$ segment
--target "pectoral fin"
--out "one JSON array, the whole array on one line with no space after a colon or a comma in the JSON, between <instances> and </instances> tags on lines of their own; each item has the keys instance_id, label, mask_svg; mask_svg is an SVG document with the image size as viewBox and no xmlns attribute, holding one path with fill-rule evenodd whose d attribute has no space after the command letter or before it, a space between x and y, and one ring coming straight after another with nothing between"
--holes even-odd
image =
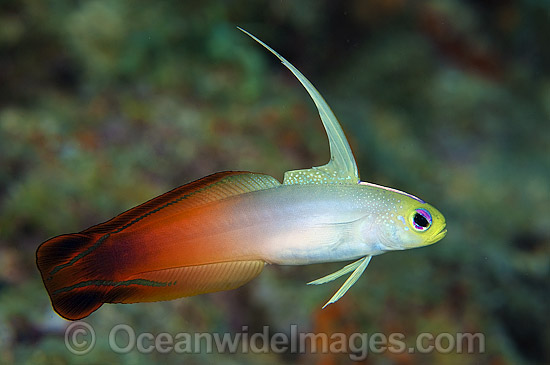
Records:
<instances>
[{"instance_id":1,"label":"pectoral fin","mask_svg":"<svg viewBox=\"0 0 550 365\"><path fill-rule=\"evenodd\" d=\"M342 129L337 119L326 102L320 94L306 77L284 58L271 48L253 35L241 28L238 28L263 46L280 59L283 64L295 75L305 88L313 100L317 107L329 140L331 157L329 162L325 165L308 169L288 171L285 173L283 184L320 184L327 183L350 184L357 184L359 181L359 176L355 160L348 142Z\"/></svg>"}]
</instances>

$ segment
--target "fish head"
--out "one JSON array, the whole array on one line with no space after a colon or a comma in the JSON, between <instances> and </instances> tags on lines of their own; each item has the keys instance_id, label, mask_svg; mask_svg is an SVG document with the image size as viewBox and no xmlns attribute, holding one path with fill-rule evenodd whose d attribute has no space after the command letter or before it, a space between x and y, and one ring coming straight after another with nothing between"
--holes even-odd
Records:
<instances>
[{"instance_id":1,"label":"fish head","mask_svg":"<svg viewBox=\"0 0 550 365\"><path fill-rule=\"evenodd\" d=\"M387 225L383 225L382 233L384 238L383 241L387 247L394 250L407 249L426 246L437 242L444 238L447 232L445 219L442 213L430 204L417 202L411 199L401 199L402 205L399 205L396 212L392 224Z\"/></svg>"},{"instance_id":2,"label":"fish head","mask_svg":"<svg viewBox=\"0 0 550 365\"><path fill-rule=\"evenodd\" d=\"M445 218L441 212L431 205L416 197L410 194L394 189L382 187L371 183L360 183L363 185L368 185L372 188L377 189L379 196L379 201L384 201L388 204L379 205L383 211L377 212L376 237L382 251L401 250L425 246L433 244L444 238L447 232Z\"/></svg>"}]
</instances>

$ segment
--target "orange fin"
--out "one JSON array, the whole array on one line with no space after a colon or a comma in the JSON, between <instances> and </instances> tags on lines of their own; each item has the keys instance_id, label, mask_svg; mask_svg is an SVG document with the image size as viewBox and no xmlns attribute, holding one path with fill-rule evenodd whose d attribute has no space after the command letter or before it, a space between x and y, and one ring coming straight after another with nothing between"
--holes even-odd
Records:
<instances>
[{"instance_id":1,"label":"orange fin","mask_svg":"<svg viewBox=\"0 0 550 365\"><path fill-rule=\"evenodd\" d=\"M169 290L165 288L151 291L151 288L169 287L167 282L138 277L120 281L120 270L116 265L108 264L105 258L111 258L116 255L112 250L117 244L118 233L135 231L138 235L145 225L156 222L186 210L239 194L271 188L280 185L276 179L268 175L245 172L224 172L211 175L175 189L127 211L108 221L89 228L79 233L57 236L43 243L37 250L37 265L56 312L66 319L79 319L85 317L97 309L105 302L120 302L129 298L141 298L134 301L147 301L164 300L155 298L172 298L193 294L192 284L182 287L177 285ZM223 290L221 285L217 288L213 283L210 291ZM239 286L251 278L239 284L227 284L231 287ZM149 292L153 293L153 298L146 297ZM187 268L181 272L190 272ZM174 295L179 291L184 294ZM124 272L129 272L126 266Z\"/></svg>"},{"instance_id":2,"label":"orange fin","mask_svg":"<svg viewBox=\"0 0 550 365\"><path fill-rule=\"evenodd\" d=\"M109 302L129 303L158 301L167 300L238 288L251 280L260 274L265 265L265 261L257 260L251 261L236 261L174 268L141 273L128 278L128 281L141 280L158 284L149 286L145 285L137 286L132 291L115 293Z\"/></svg>"},{"instance_id":3,"label":"orange fin","mask_svg":"<svg viewBox=\"0 0 550 365\"><path fill-rule=\"evenodd\" d=\"M84 318L100 307L104 303L127 303L148 302L168 300L189 296L238 288L258 276L266 264L262 260L238 261L174 268L137 274L122 281L96 280L81 281L73 285L59 289L51 293L52 302L57 313L68 320L76 320Z\"/></svg>"},{"instance_id":4,"label":"orange fin","mask_svg":"<svg viewBox=\"0 0 550 365\"><path fill-rule=\"evenodd\" d=\"M269 175L257 173L228 171L213 174L174 189L133 208L106 222L90 227L81 233L111 233L130 229L142 223L159 220L181 212L181 211L233 196L257 190L262 190L281 185L279 181Z\"/></svg>"}]
</instances>

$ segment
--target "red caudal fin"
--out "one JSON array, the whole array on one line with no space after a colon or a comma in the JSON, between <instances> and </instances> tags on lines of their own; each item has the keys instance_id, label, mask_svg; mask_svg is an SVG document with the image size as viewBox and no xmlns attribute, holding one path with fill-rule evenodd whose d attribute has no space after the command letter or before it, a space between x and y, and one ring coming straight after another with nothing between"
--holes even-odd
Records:
<instances>
[{"instance_id":1,"label":"red caudal fin","mask_svg":"<svg viewBox=\"0 0 550 365\"><path fill-rule=\"evenodd\" d=\"M37 264L40 271L46 288L50 296L54 310L64 318L73 320L82 318L90 314L102 305L106 287L98 287L88 290L77 288L71 289L75 284L87 282L91 274L89 269L95 267L90 265L90 256L82 260L78 259L93 248L102 235L77 233L55 237L42 244L37 251Z\"/></svg>"},{"instance_id":2,"label":"red caudal fin","mask_svg":"<svg viewBox=\"0 0 550 365\"><path fill-rule=\"evenodd\" d=\"M186 263L176 266L150 270L137 259L132 259L132 252L126 248L131 247L136 250L144 250L147 242L154 242L155 249L162 250L163 240L154 238L148 241L141 241L137 238L147 235L166 220L176 215L184 215L190 209L232 196L273 187L280 184L277 180L267 175L242 172L223 172L206 177L175 189L127 211L108 221L89 228L79 233L57 236L41 244L37 251L37 264L55 311L64 318L74 320L86 317L105 303L127 303L166 300L210 292L232 289L240 286L257 276L263 268L264 262L260 260ZM150 260L155 260L155 255L150 255ZM133 246L124 245L131 241Z\"/></svg>"}]
</instances>

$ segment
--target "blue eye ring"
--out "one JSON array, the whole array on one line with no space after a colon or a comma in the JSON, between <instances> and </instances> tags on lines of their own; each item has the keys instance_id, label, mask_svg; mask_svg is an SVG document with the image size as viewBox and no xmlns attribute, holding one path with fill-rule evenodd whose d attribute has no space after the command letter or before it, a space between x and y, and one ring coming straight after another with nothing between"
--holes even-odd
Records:
<instances>
[{"instance_id":1,"label":"blue eye ring","mask_svg":"<svg viewBox=\"0 0 550 365\"><path fill-rule=\"evenodd\" d=\"M414 229L419 232L423 232L429 229L432 223L432 217L428 210L422 208L418 208L412 213L411 218L411 224Z\"/></svg>"}]
</instances>

